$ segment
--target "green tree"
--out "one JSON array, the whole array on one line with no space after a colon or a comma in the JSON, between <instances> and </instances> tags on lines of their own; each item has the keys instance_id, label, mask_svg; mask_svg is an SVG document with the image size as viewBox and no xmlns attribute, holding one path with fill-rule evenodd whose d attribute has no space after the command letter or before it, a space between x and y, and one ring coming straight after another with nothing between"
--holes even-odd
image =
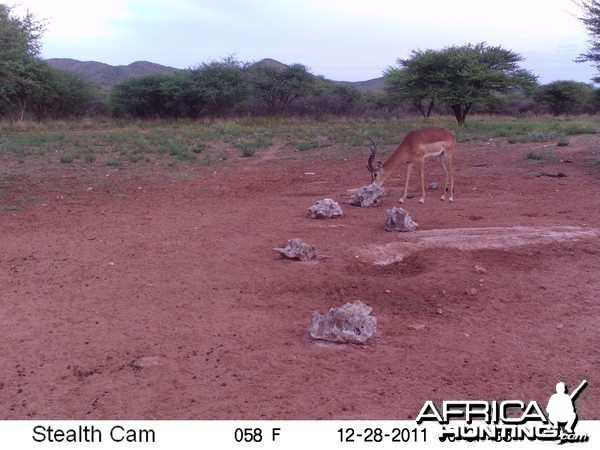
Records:
<instances>
[{"instance_id":1,"label":"green tree","mask_svg":"<svg viewBox=\"0 0 600 450\"><path fill-rule=\"evenodd\" d=\"M590 98L588 104L589 110L587 110L591 113L596 113L600 112L600 89L593 89L591 93L590 94Z\"/></svg>"},{"instance_id":2,"label":"green tree","mask_svg":"<svg viewBox=\"0 0 600 450\"><path fill-rule=\"evenodd\" d=\"M186 111L186 114L194 118L201 115L220 116L227 114L237 105L245 100L248 94L248 87L246 75L246 65L231 57L218 61L212 61L181 72L169 80L165 87L172 98L173 108Z\"/></svg>"},{"instance_id":3,"label":"green tree","mask_svg":"<svg viewBox=\"0 0 600 450\"><path fill-rule=\"evenodd\" d=\"M96 97L96 87L78 75L62 71L54 68L41 59L35 58L27 58L19 64L19 71L14 71L14 76L0 84L0 111L3 115L23 120L28 116L40 120L49 118L58 119L86 113L91 103Z\"/></svg>"},{"instance_id":4,"label":"green tree","mask_svg":"<svg viewBox=\"0 0 600 450\"><path fill-rule=\"evenodd\" d=\"M587 52L580 55L576 60L578 62L592 62L600 72L600 1L596 0L582 0L574 2L582 9L582 15L578 18L587 30L590 36L588 41L589 47ZM592 80L597 83L600 82L600 75Z\"/></svg>"},{"instance_id":5,"label":"green tree","mask_svg":"<svg viewBox=\"0 0 600 450\"><path fill-rule=\"evenodd\" d=\"M547 105L553 115L556 116L563 114L568 115L578 110L583 110L591 100L592 90L591 86L585 83L572 81L557 81L541 86L535 97L541 103Z\"/></svg>"},{"instance_id":6,"label":"green tree","mask_svg":"<svg viewBox=\"0 0 600 450\"><path fill-rule=\"evenodd\" d=\"M99 100L99 86L87 81L80 75L56 69L41 60L41 64L36 75L37 79L30 95L30 111L36 119L61 119L73 116L81 116L87 114L93 102Z\"/></svg>"},{"instance_id":7,"label":"green tree","mask_svg":"<svg viewBox=\"0 0 600 450\"><path fill-rule=\"evenodd\" d=\"M458 123L463 125L467 115L474 104L488 101L496 94L507 93L536 83L536 77L525 69L520 68L518 64L523 58L515 52L483 43L448 47L441 50L414 51L408 60L398 60L398 68L390 68L385 72L388 95L410 100L418 107L424 117L428 117L435 103L447 104L453 112Z\"/></svg>"},{"instance_id":8,"label":"green tree","mask_svg":"<svg viewBox=\"0 0 600 450\"><path fill-rule=\"evenodd\" d=\"M15 16L12 8L0 3L0 112L4 115L14 112L16 108L20 105L20 117L24 116L26 104L25 93L32 88L32 81L29 76L29 72L36 63L36 58L39 54L41 46L40 41L44 28L42 24L36 21L32 15L28 13L22 18Z\"/></svg>"},{"instance_id":9,"label":"green tree","mask_svg":"<svg viewBox=\"0 0 600 450\"><path fill-rule=\"evenodd\" d=\"M169 93L167 87L173 75L165 74L154 74L146 76L126 79L112 88L109 94L109 106L115 115L129 115L140 118L158 118L175 115L170 108L172 104L172 97Z\"/></svg>"},{"instance_id":10,"label":"green tree","mask_svg":"<svg viewBox=\"0 0 600 450\"><path fill-rule=\"evenodd\" d=\"M39 74L42 69L44 64L41 60L31 57L25 57L11 68L10 75L6 76L0 84L0 111L3 115L17 118L23 121L31 97L34 91L40 87L39 82L40 78Z\"/></svg>"},{"instance_id":11,"label":"green tree","mask_svg":"<svg viewBox=\"0 0 600 450\"><path fill-rule=\"evenodd\" d=\"M195 118L203 115L214 116L222 116L227 114L235 107L246 99L248 91L245 65L234 58L229 57L222 60L204 63L193 68L176 72L172 74L158 74L128 79L113 87L109 96L109 104L114 114L125 114L143 118L158 117L179 117L184 116Z\"/></svg>"},{"instance_id":12,"label":"green tree","mask_svg":"<svg viewBox=\"0 0 600 450\"><path fill-rule=\"evenodd\" d=\"M28 12L23 18L16 17L13 13L13 8L0 3L0 83L14 78L20 76L23 62L38 56L41 48L41 36L44 30L43 24L39 22Z\"/></svg>"},{"instance_id":13,"label":"green tree","mask_svg":"<svg viewBox=\"0 0 600 450\"><path fill-rule=\"evenodd\" d=\"M362 101L362 93L358 88L352 85L343 83L335 82L326 79L323 77L319 76L315 78L315 83L312 96L306 98L305 105L307 112L318 114L349 115L353 114L363 107Z\"/></svg>"},{"instance_id":14,"label":"green tree","mask_svg":"<svg viewBox=\"0 0 600 450\"><path fill-rule=\"evenodd\" d=\"M439 52L433 50L419 51L411 51L411 57L406 59L398 59L399 69L391 67L387 69L384 73L386 84L386 91L389 98L392 102L408 102L414 105L425 119L429 118L435 105L436 95L436 89L440 87L442 80L438 76L440 68L439 65L444 61L439 56Z\"/></svg>"},{"instance_id":15,"label":"green tree","mask_svg":"<svg viewBox=\"0 0 600 450\"><path fill-rule=\"evenodd\" d=\"M304 65L299 64L295 64L282 68L259 64L251 68L251 73L250 77L252 86L252 96L267 105L269 113L275 115L284 113L286 109L297 99L313 93L316 83L315 78Z\"/></svg>"}]
</instances>

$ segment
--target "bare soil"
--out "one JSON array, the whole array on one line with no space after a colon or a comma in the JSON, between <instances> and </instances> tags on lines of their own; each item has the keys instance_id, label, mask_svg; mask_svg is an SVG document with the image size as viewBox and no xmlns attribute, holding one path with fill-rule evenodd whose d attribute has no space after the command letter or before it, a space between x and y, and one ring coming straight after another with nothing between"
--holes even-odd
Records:
<instances>
[{"instance_id":1,"label":"bare soil","mask_svg":"<svg viewBox=\"0 0 600 450\"><path fill-rule=\"evenodd\" d=\"M423 230L438 230L436 245L420 245L416 235L383 232L386 213L400 198L403 174L385 183L389 194L381 208L361 208L344 205L349 190L369 183L365 158L320 160L317 151L285 160L268 151L249 159L235 158L216 166L129 163L119 167L81 162L66 165L46 158L0 161L0 419L414 419L426 400L536 400L544 407L559 380L572 389L585 379L590 383L575 402L580 419L600 419L600 239L594 237L600 228L600 175L584 163L598 153L599 136L578 136L566 147L552 148L555 160L525 161L525 152L544 144L509 144L504 141L458 143L455 203L439 202L440 191L429 191L424 206L411 197L404 206ZM369 305L378 320L378 334L366 345L333 345L310 340L307 330L311 315L358 299ZM453 244L464 229L489 236L484 230L497 228L497 235L507 237L525 227L540 233L572 226L580 235L464 248ZM296 236L315 246L320 255L316 263L284 260L271 249ZM327 196L341 203L345 216L334 220L307 220L306 209ZM382 248L398 252L404 241L412 244L402 259L380 264L376 256ZM427 182L442 181L441 169L431 160L426 169Z\"/></svg>"}]
</instances>

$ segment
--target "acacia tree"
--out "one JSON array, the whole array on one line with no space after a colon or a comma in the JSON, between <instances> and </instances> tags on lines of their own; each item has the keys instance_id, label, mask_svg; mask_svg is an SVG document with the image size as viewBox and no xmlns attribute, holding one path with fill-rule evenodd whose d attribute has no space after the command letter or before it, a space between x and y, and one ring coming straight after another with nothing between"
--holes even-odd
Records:
<instances>
[{"instance_id":1,"label":"acacia tree","mask_svg":"<svg viewBox=\"0 0 600 450\"><path fill-rule=\"evenodd\" d=\"M23 103L17 95L32 87L33 81L28 78L29 69L35 64L36 58L39 54L41 46L40 41L43 30L43 25L36 21L30 13L21 18L14 16L12 7L0 3L0 112L5 112L16 107L17 103ZM22 107L20 107L21 113L21 117L24 113Z\"/></svg>"},{"instance_id":2,"label":"acacia tree","mask_svg":"<svg viewBox=\"0 0 600 450\"><path fill-rule=\"evenodd\" d=\"M181 111L193 118L203 115L220 116L227 114L237 105L246 99L248 92L246 76L246 64L238 61L232 57L228 57L220 61L213 61L199 65L193 68L175 73L165 84L165 90L172 99L170 109Z\"/></svg>"},{"instance_id":3,"label":"acacia tree","mask_svg":"<svg viewBox=\"0 0 600 450\"><path fill-rule=\"evenodd\" d=\"M567 115L578 109L583 109L592 98L592 88L585 83L565 80L567 81L555 81L540 87L536 95L536 99L541 103L547 105L553 115L556 116L563 114Z\"/></svg>"},{"instance_id":4,"label":"acacia tree","mask_svg":"<svg viewBox=\"0 0 600 450\"><path fill-rule=\"evenodd\" d=\"M583 15L579 19L585 27L590 35L590 39L588 41L589 47L587 52L580 55L576 60L578 62L592 62L600 72L600 1L596 0L582 0L574 2L581 8ZM600 83L600 75L592 79L595 83Z\"/></svg>"},{"instance_id":5,"label":"acacia tree","mask_svg":"<svg viewBox=\"0 0 600 450\"><path fill-rule=\"evenodd\" d=\"M439 65L442 61L437 52L432 50L420 51L422 50L411 51L411 57L406 59L398 59L399 68L390 67L384 72L384 76L386 83L386 92L390 100L395 101L403 101L412 103L425 119L429 118L435 105L435 93L436 89L440 84L437 74L439 70Z\"/></svg>"},{"instance_id":6,"label":"acacia tree","mask_svg":"<svg viewBox=\"0 0 600 450\"><path fill-rule=\"evenodd\" d=\"M319 86L319 90L314 95L312 104L317 113L322 114L349 115L356 111L360 106L362 94L355 86L340 85L324 79L318 78L317 82Z\"/></svg>"},{"instance_id":7,"label":"acacia tree","mask_svg":"<svg viewBox=\"0 0 600 450\"><path fill-rule=\"evenodd\" d=\"M0 115L22 120L27 116L39 119L48 118L60 118L85 112L94 98L94 86L78 76L54 69L39 57L41 46L40 40L44 29L43 22L36 20L29 12L22 17L18 17L13 14L13 8L0 4Z\"/></svg>"},{"instance_id":8,"label":"acacia tree","mask_svg":"<svg viewBox=\"0 0 600 450\"><path fill-rule=\"evenodd\" d=\"M85 114L97 95L96 86L85 80L80 75L70 73L53 68L43 60L36 58L27 58L27 63L22 65L22 71L10 82L0 83L0 90L5 96L5 109L20 120L25 120L25 115L37 119L44 119L49 118L56 119Z\"/></svg>"},{"instance_id":9,"label":"acacia tree","mask_svg":"<svg viewBox=\"0 0 600 450\"><path fill-rule=\"evenodd\" d=\"M16 77L20 66L23 61L39 55L41 47L40 41L44 28L43 24L35 20L33 16L28 12L22 19L13 15L13 8L0 3L0 82L12 79Z\"/></svg>"},{"instance_id":10,"label":"acacia tree","mask_svg":"<svg viewBox=\"0 0 600 450\"><path fill-rule=\"evenodd\" d=\"M315 86L315 78L304 65L298 64L294 64L283 68L264 65L256 65L251 68L251 80L253 97L265 103L270 113L274 115L283 113L289 105L297 99L312 93Z\"/></svg>"},{"instance_id":11,"label":"acacia tree","mask_svg":"<svg viewBox=\"0 0 600 450\"><path fill-rule=\"evenodd\" d=\"M390 95L410 99L418 108L424 102L428 103L427 112L422 108L421 112L426 118L430 114L435 102L448 105L453 112L458 123L463 124L473 104L487 101L495 94L505 93L535 84L537 78L525 69L520 68L518 64L523 58L516 53L497 46L489 46L485 43L448 47L441 50L413 51L410 59L398 60L399 68L389 68L386 72L387 90Z\"/></svg>"},{"instance_id":12,"label":"acacia tree","mask_svg":"<svg viewBox=\"0 0 600 450\"><path fill-rule=\"evenodd\" d=\"M134 117L149 118L159 118L173 115L169 109L169 104L171 100L166 86L170 81L173 76L169 74L152 74L146 76L126 79L113 87L108 97L109 105L114 114L119 115L130 115Z\"/></svg>"},{"instance_id":13,"label":"acacia tree","mask_svg":"<svg viewBox=\"0 0 600 450\"><path fill-rule=\"evenodd\" d=\"M245 63L241 63L233 57L228 57L220 61L213 61L204 63L190 71L192 91L193 95L197 96L199 110L203 113L219 116L231 111L234 107L245 99L247 95L247 86L245 76Z\"/></svg>"}]
</instances>

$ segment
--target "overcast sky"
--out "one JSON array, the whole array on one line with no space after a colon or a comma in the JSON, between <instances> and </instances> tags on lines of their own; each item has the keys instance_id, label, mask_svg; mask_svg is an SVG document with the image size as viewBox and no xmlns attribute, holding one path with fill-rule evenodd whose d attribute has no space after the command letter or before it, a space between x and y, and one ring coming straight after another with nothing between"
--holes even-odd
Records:
<instances>
[{"instance_id":1,"label":"overcast sky","mask_svg":"<svg viewBox=\"0 0 600 450\"><path fill-rule=\"evenodd\" d=\"M503 0L499 1L469 0L115 0L0 0L4 4L17 4L17 12L28 8L37 18L47 20L47 30L44 35L42 57L47 58L70 58L119 65L145 60L178 68L187 68L201 63L234 55L241 61L253 62L268 57L288 64L301 63L309 67L312 73L336 80L359 81L380 77L384 69L409 56L411 50L441 49L447 46L483 42L512 50L526 58L521 65L539 76L542 83L563 79L589 82L596 72L589 63L574 63L574 59L587 48L588 34L575 17L582 14L572 0Z\"/></svg>"}]
</instances>

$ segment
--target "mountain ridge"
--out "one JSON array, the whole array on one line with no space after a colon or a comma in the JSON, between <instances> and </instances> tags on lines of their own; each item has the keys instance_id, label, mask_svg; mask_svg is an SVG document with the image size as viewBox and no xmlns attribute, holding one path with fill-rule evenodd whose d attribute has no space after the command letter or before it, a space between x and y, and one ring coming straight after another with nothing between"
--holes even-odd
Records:
<instances>
[{"instance_id":1,"label":"mountain ridge","mask_svg":"<svg viewBox=\"0 0 600 450\"><path fill-rule=\"evenodd\" d=\"M173 73L181 69L170 67L147 61L136 61L127 65L119 65L115 66L97 61L84 61L68 58L50 58L45 61L54 68L78 74L88 80L96 83L104 88L109 89L113 86L128 78L138 77L160 73ZM336 83L342 85L355 87L362 90L378 90L383 89L385 84L383 77L357 82L330 80ZM266 58L254 63L279 68L285 68L287 65L271 58Z\"/></svg>"},{"instance_id":2,"label":"mountain ridge","mask_svg":"<svg viewBox=\"0 0 600 450\"><path fill-rule=\"evenodd\" d=\"M109 88L128 78L139 77L159 73L172 73L178 71L179 69L146 61L137 61L127 65L122 65L114 66L104 63L96 61L84 61L68 58L52 58L45 61L55 68L80 75L86 79L96 83L105 88Z\"/></svg>"}]
</instances>

